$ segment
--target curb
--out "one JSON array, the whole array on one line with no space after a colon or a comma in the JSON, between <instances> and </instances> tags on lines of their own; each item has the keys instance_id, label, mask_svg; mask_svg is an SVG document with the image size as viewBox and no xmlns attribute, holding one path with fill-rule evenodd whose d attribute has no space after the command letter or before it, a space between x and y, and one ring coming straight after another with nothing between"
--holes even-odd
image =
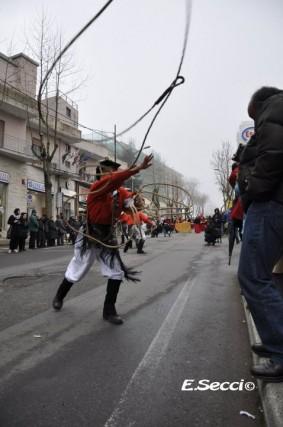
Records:
<instances>
[{"instance_id":1,"label":"curb","mask_svg":"<svg viewBox=\"0 0 283 427\"><path fill-rule=\"evenodd\" d=\"M283 383L266 383L261 380L257 380L258 388L263 407L265 420L268 427L282 427L283 423ZM246 300L242 296L242 300L246 318L248 329L250 341L251 344L259 343L261 342L255 325L253 319L247 306ZM253 354L253 362L256 363L264 359L259 358L257 355Z\"/></svg>"},{"instance_id":2,"label":"curb","mask_svg":"<svg viewBox=\"0 0 283 427\"><path fill-rule=\"evenodd\" d=\"M4 238L1 238L0 236L0 247L3 246L8 247L9 245L9 240Z\"/></svg>"}]
</instances>

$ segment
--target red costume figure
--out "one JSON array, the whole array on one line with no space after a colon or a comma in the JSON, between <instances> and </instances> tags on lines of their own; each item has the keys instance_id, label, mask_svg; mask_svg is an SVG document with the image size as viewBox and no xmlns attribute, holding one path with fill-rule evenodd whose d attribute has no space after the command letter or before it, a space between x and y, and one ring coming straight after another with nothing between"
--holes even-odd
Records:
<instances>
[{"instance_id":1,"label":"red costume figure","mask_svg":"<svg viewBox=\"0 0 283 427\"><path fill-rule=\"evenodd\" d=\"M144 254L143 248L145 241L145 233L142 227L143 223L150 224L148 225L155 226L154 222L150 220L148 216L141 211L144 206L144 199L139 193L134 199L135 208L131 209L127 209L125 215L126 215L125 220L127 221L130 239L129 239L124 248L124 252L127 252L131 244L132 240L135 240L137 247L137 254Z\"/></svg>"},{"instance_id":2,"label":"red costume figure","mask_svg":"<svg viewBox=\"0 0 283 427\"><path fill-rule=\"evenodd\" d=\"M67 294L74 283L80 281L87 273L95 260L99 261L102 275L108 277L107 289L103 311L103 318L108 321L114 324L122 324L123 321L116 311L115 305L121 282L125 278L128 280L139 280L133 276L137 273L126 268L121 259L114 230L117 221L123 209L128 207L132 202L132 193L121 186L123 181L142 170L147 168L151 165L152 155L145 157L141 164L123 171L117 171L120 165L110 160L102 161L97 169L97 181L91 185L89 194L87 200L87 222L82 228L76 240L74 251L74 255L66 270L64 279L59 287L56 295L53 301L53 306L56 311L62 308L64 298Z\"/></svg>"}]
</instances>

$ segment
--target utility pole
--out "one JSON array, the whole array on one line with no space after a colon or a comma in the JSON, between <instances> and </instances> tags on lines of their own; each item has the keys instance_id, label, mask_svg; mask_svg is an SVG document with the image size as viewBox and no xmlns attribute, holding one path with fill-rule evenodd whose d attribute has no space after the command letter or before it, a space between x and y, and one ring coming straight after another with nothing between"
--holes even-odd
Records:
<instances>
[{"instance_id":1,"label":"utility pole","mask_svg":"<svg viewBox=\"0 0 283 427\"><path fill-rule=\"evenodd\" d=\"M116 163L117 157L117 143L116 136L117 138L116 127L116 123L114 126L114 160Z\"/></svg>"}]
</instances>

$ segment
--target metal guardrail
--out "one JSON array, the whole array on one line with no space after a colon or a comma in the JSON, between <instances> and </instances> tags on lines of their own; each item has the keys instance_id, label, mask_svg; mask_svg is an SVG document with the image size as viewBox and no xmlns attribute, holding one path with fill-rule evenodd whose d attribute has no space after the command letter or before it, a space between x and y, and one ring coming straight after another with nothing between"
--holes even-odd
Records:
<instances>
[{"instance_id":1,"label":"metal guardrail","mask_svg":"<svg viewBox=\"0 0 283 427\"><path fill-rule=\"evenodd\" d=\"M78 104L75 102L64 93L63 92L59 90L59 97L65 100L67 104L71 105L74 109L78 110ZM57 92L58 91L54 90L48 93L48 98L52 97L51 96L55 97ZM52 95L53 94L55 95Z\"/></svg>"}]
</instances>

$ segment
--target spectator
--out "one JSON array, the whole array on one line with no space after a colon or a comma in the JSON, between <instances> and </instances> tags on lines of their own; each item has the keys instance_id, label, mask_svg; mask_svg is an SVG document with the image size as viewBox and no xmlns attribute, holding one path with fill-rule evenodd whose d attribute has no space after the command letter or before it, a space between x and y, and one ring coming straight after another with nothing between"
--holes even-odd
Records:
<instances>
[{"instance_id":1,"label":"spectator","mask_svg":"<svg viewBox=\"0 0 283 427\"><path fill-rule=\"evenodd\" d=\"M33 208L31 215L29 219L28 225L30 234L29 245L29 249L35 249L35 243L37 240L38 233L39 227L38 220L36 214L36 212Z\"/></svg>"},{"instance_id":2,"label":"spectator","mask_svg":"<svg viewBox=\"0 0 283 427\"><path fill-rule=\"evenodd\" d=\"M163 231L164 237L168 236L171 237L171 234L172 230L170 224L164 221L163 224Z\"/></svg>"},{"instance_id":3,"label":"spectator","mask_svg":"<svg viewBox=\"0 0 283 427\"><path fill-rule=\"evenodd\" d=\"M56 226L52 216L51 217L48 221L48 246L55 246L55 242L58 237L58 234Z\"/></svg>"},{"instance_id":4,"label":"spectator","mask_svg":"<svg viewBox=\"0 0 283 427\"><path fill-rule=\"evenodd\" d=\"M266 363L253 366L252 373L255 377L270 381L283 382L283 298L278 289L273 282L272 273L273 268L283 254L283 108L283 91L272 87L263 87L252 96L248 109L249 116L255 121L255 134L241 154L239 176L240 181L241 197L247 210L238 275L241 287L256 325L262 344L251 347L255 353L270 358ZM246 177L241 176L248 163Z\"/></svg>"},{"instance_id":5,"label":"spectator","mask_svg":"<svg viewBox=\"0 0 283 427\"><path fill-rule=\"evenodd\" d=\"M28 225L27 214L25 213L21 213L19 223L19 252L25 251L25 244L28 234L28 229L29 229Z\"/></svg>"},{"instance_id":6,"label":"spectator","mask_svg":"<svg viewBox=\"0 0 283 427\"><path fill-rule=\"evenodd\" d=\"M216 228L218 228L218 235L221 242L221 237L223 233L223 221L222 214L221 214L219 209L217 208L215 208L214 212L214 216L213 214L212 219L214 223Z\"/></svg>"},{"instance_id":7,"label":"spectator","mask_svg":"<svg viewBox=\"0 0 283 427\"><path fill-rule=\"evenodd\" d=\"M64 237L66 233L66 229L64 225L64 222L62 214L61 216L58 215L57 214L55 223L57 231L57 246L64 245Z\"/></svg>"},{"instance_id":8,"label":"spectator","mask_svg":"<svg viewBox=\"0 0 283 427\"><path fill-rule=\"evenodd\" d=\"M41 248L45 247L46 238L45 234L45 230L44 217L41 217L38 221L38 226L39 226L37 238L37 248Z\"/></svg>"},{"instance_id":9,"label":"spectator","mask_svg":"<svg viewBox=\"0 0 283 427\"><path fill-rule=\"evenodd\" d=\"M10 225L10 233L9 231L10 238L9 249L8 253L16 253L18 252L19 238L19 228L20 214L20 210L21 209L17 208L14 210L14 214L11 215L8 220L8 224Z\"/></svg>"}]
</instances>

